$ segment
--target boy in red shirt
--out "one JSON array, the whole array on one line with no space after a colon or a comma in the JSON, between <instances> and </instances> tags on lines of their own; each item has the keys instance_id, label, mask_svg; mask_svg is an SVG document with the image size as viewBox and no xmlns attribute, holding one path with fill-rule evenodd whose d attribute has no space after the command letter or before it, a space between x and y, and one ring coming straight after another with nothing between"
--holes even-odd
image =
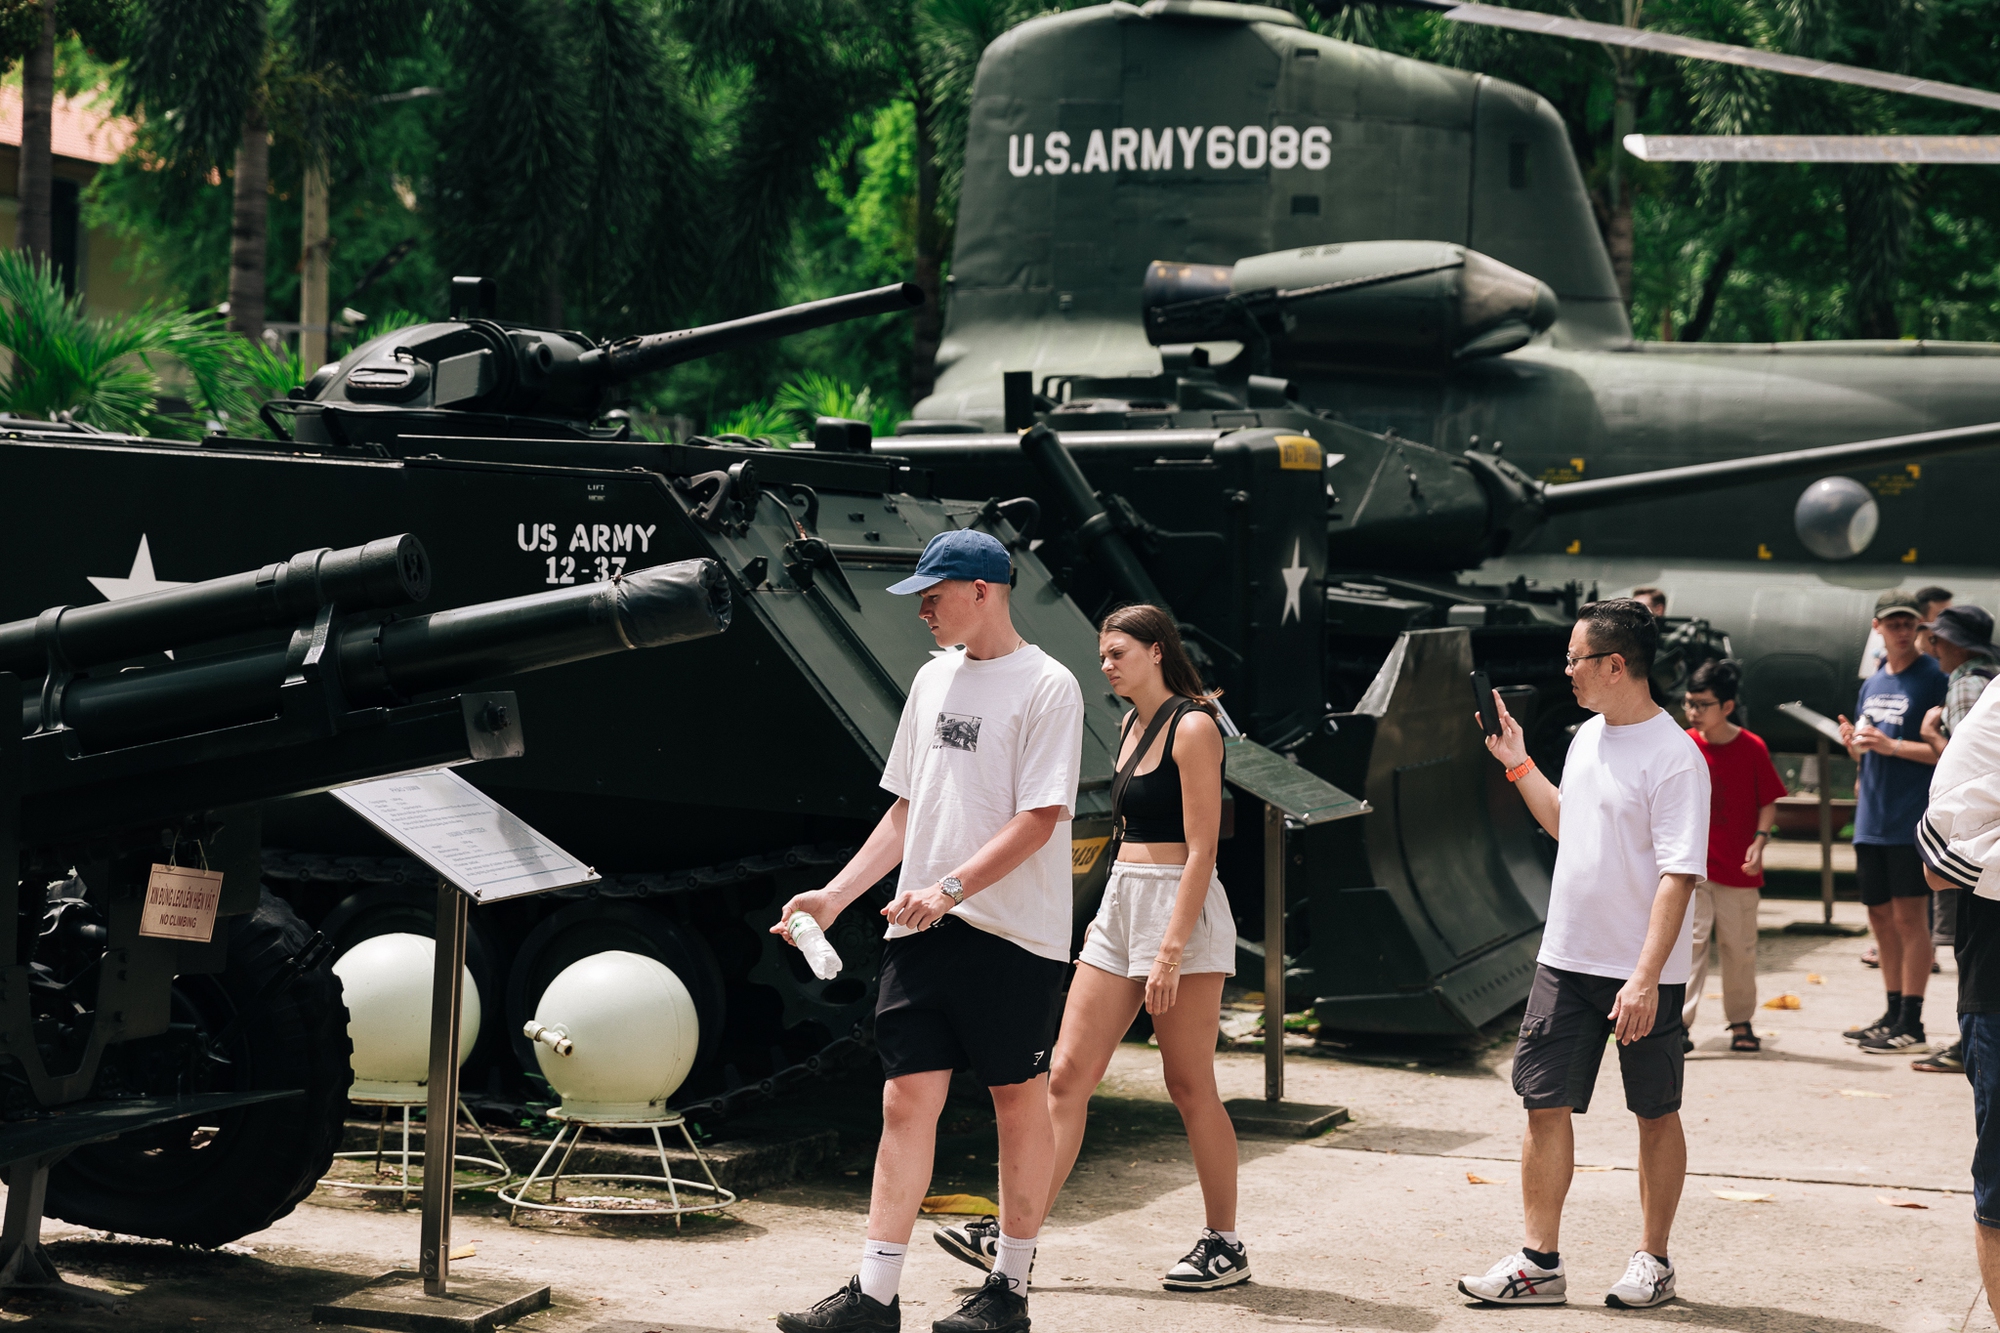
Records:
<instances>
[{"instance_id":1,"label":"boy in red shirt","mask_svg":"<svg viewBox=\"0 0 2000 1333\"><path fill-rule=\"evenodd\" d=\"M1731 1051L1758 1051L1761 1047L1749 1021L1756 1004L1757 911L1765 845L1774 833L1776 801L1787 792L1762 739L1732 722L1741 669L1732 661L1707 661L1695 671L1684 704L1689 730L1710 767L1711 791L1707 881L1697 887L1693 907L1693 958L1682 1020L1691 1034L1707 978L1711 934L1719 945L1725 1015L1732 1033Z\"/></svg>"}]
</instances>

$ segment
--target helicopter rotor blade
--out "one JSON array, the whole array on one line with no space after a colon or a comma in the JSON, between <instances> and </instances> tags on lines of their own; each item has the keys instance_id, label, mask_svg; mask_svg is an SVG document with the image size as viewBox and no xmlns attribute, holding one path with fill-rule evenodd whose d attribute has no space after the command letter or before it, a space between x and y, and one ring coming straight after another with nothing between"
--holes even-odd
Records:
<instances>
[{"instance_id":1,"label":"helicopter rotor blade","mask_svg":"<svg viewBox=\"0 0 2000 1333\"><path fill-rule=\"evenodd\" d=\"M1622 141L1627 152L1642 161L1749 162L2000 164L2000 136L1840 136L1782 135L1699 136L1631 134Z\"/></svg>"},{"instance_id":2,"label":"helicopter rotor blade","mask_svg":"<svg viewBox=\"0 0 2000 1333\"><path fill-rule=\"evenodd\" d=\"M1453 3L1449 0L1386 0L1391 4L1437 12L1449 20L1529 33L1633 48L1675 57L1706 60L1877 89L1883 91L2000 110L2000 94L1923 79L1743 47L1654 30L1603 23L1477 3Z\"/></svg>"}]
</instances>

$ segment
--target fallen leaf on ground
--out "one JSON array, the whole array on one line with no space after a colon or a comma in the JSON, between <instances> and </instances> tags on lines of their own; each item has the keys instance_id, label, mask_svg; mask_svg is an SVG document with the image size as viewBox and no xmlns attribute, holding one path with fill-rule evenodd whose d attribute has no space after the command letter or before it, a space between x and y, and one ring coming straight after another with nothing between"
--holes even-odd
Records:
<instances>
[{"instance_id":1,"label":"fallen leaf on ground","mask_svg":"<svg viewBox=\"0 0 2000 1333\"><path fill-rule=\"evenodd\" d=\"M1824 985L1824 980L1821 975L1814 973L1808 973L1806 977L1806 983L1816 985Z\"/></svg>"},{"instance_id":2,"label":"fallen leaf on ground","mask_svg":"<svg viewBox=\"0 0 2000 1333\"><path fill-rule=\"evenodd\" d=\"M453 1260L467 1259L477 1256L476 1246L470 1242L452 1248L448 1257Z\"/></svg>"},{"instance_id":3,"label":"fallen leaf on ground","mask_svg":"<svg viewBox=\"0 0 2000 1333\"><path fill-rule=\"evenodd\" d=\"M1480 1185L1486 1185L1502 1183L1498 1181L1485 1178L1471 1172L1466 1172L1466 1179L1469 1184Z\"/></svg>"},{"instance_id":4,"label":"fallen leaf on ground","mask_svg":"<svg viewBox=\"0 0 2000 1333\"><path fill-rule=\"evenodd\" d=\"M1788 992L1771 998L1763 1003L1762 1008L1777 1010L1799 1010L1803 1006L1800 997L1795 994Z\"/></svg>"},{"instance_id":5,"label":"fallen leaf on ground","mask_svg":"<svg viewBox=\"0 0 2000 1333\"><path fill-rule=\"evenodd\" d=\"M1774 1200L1774 1194L1739 1190L1712 1190L1714 1196L1725 1201L1748 1202L1765 1202Z\"/></svg>"},{"instance_id":6,"label":"fallen leaf on ground","mask_svg":"<svg viewBox=\"0 0 2000 1333\"><path fill-rule=\"evenodd\" d=\"M1877 1195L1878 1201L1886 1206L1922 1210L1928 1210L1929 1204L1908 1200L1901 1200L1885 1195Z\"/></svg>"},{"instance_id":7,"label":"fallen leaf on ground","mask_svg":"<svg viewBox=\"0 0 2000 1333\"><path fill-rule=\"evenodd\" d=\"M1891 1099L1893 1095L1878 1091L1853 1089L1840 1089L1839 1094L1846 1097L1857 1098L1868 1098Z\"/></svg>"},{"instance_id":8,"label":"fallen leaf on ground","mask_svg":"<svg viewBox=\"0 0 2000 1333\"><path fill-rule=\"evenodd\" d=\"M982 1196L966 1194L947 1194L949 1195L927 1196L921 1202L921 1212L928 1214L969 1215L998 1215L998 1206L993 1201Z\"/></svg>"}]
</instances>

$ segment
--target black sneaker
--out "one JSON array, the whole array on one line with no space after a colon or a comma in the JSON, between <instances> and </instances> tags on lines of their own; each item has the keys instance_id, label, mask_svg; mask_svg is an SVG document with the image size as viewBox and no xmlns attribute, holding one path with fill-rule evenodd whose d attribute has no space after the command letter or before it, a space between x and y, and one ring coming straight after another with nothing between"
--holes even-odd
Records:
<instances>
[{"instance_id":1,"label":"black sneaker","mask_svg":"<svg viewBox=\"0 0 2000 1333\"><path fill-rule=\"evenodd\" d=\"M1193 1249L1161 1278L1163 1287L1170 1290L1193 1291L1217 1289L1245 1281L1251 1276L1245 1247L1240 1244L1232 1245L1213 1230L1205 1228Z\"/></svg>"},{"instance_id":2,"label":"black sneaker","mask_svg":"<svg viewBox=\"0 0 2000 1333\"><path fill-rule=\"evenodd\" d=\"M780 1333L846 1333L851 1330L863 1333L898 1333L900 1326L900 1307L899 1296L885 1305L862 1293L858 1274L841 1289L802 1312L778 1314L775 1321Z\"/></svg>"},{"instance_id":3,"label":"black sneaker","mask_svg":"<svg viewBox=\"0 0 2000 1333\"><path fill-rule=\"evenodd\" d=\"M964 1299L957 1310L933 1322L933 1333L1027 1333L1031 1326L1028 1311L1028 1299L1024 1292L1015 1292L1008 1278L998 1272L989 1275L983 1285Z\"/></svg>"},{"instance_id":4,"label":"black sneaker","mask_svg":"<svg viewBox=\"0 0 2000 1333\"><path fill-rule=\"evenodd\" d=\"M1881 1055L1923 1054L1930 1049L1921 1027L1912 1028L1899 1025L1889 1031L1877 1036L1866 1037L1859 1042L1859 1048L1863 1053Z\"/></svg>"},{"instance_id":5,"label":"black sneaker","mask_svg":"<svg viewBox=\"0 0 2000 1333\"><path fill-rule=\"evenodd\" d=\"M960 1225L941 1227L934 1231L933 1238L946 1252L965 1263L990 1273L995 1265L1000 1227L995 1217L987 1216Z\"/></svg>"},{"instance_id":6,"label":"black sneaker","mask_svg":"<svg viewBox=\"0 0 2000 1333\"><path fill-rule=\"evenodd\" d=\"M1918 1072L1965 1073L1960 1041L1955 1041L1942 1051L1936 1052L1912 1063L1912 1068Z\"/></svg>"},{"instance_id":7,"label":"black sneaker","mask_svg":"<svg viewBox=\"0 0 2000 1333\"><path fill-rule=\"evenodd\" d=\"M1845 1031L1842 1035L1844 1040L1859 1042L1874 1037L1887 1035L1896 1025L1899 1015L1893 1011L1887 1011L1881 1017L1868 1024Z\"/></svg>"}]
</instances>

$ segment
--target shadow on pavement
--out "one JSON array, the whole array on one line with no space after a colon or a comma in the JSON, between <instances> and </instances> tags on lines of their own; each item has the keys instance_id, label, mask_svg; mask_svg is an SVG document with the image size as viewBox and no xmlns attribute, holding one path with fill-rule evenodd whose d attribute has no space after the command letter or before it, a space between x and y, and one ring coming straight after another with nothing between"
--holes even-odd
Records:
<instances>
[{"instance_id":1,"label":"shadow on pavement","mask_svg":"<svg viewBox=\"0 0 2000 1333\"><path fill-rule=\"evenodd\" d=\"M1441 1156L1492 1137L1496 1131L1479 1132L1401 1127L1392 1125L1368 1125L1342 1128L1321 1140L1325 1146L1372 1152L1405 1152L1418 1155Z\"/></svg>"},{"instance_id":2,"label":"shadow on pavement","mask_svg":"<svg viewBox=\"0 0 2000 1333\"><path fill-rule=\"evenodd\" d=\"M314 1303L343 1296L373 1276L326 1268L290 1266L247 1255L179 1248L164 1243L67 1237L49 1242L48 1251L59 1271L72 1281L82 1279L119 1292L123 1306L116 1313L17 1298L7 1303L7 1313L28 1316L36 1330L57 1333L115 1328L121 1333L149 1333L170 1328L178 1333L203 1326L238 1331L295 1329L305 1324L304 1313Z\"/></svg>"},{"instance_id":3,"label":"shadow on pavement","mask_svg":"<svg viewBox=\"0 0 2000 1333\"><path fill-rule=\"evenodd\" d=\"M1890 1333L1886 1326L1773 1307L1740 1307L1698 1303L1678 1298L1668 1304L1650 1309L1618 1311L1618 1320L1643 1319L1694 1328L1728 1329L1733 1333Z\"/></svg>"},{"instance_id":4,"label":"shadow on pavement","mask_svg":"<svg viewBox=\"0 0 2000 1333\"><path fill-rule=\"evenodd\" d=\"M1232 1307L1248 1313L1324 1325L1392 1330L1396 1333L1427 1333L1440 1323L1437 1312L1419 1307L1382 1303L1327 1290L1262 1285L1253 1280L1241 1285L1211 1292L1186 1293L1107 1286L1068 1285L1036 1289L1045 1297L1059 1292L1120 1297L1162 1303ZM1848 1329L1831 1333L1851 1333Z\"/></svg>"}]
</instances>

